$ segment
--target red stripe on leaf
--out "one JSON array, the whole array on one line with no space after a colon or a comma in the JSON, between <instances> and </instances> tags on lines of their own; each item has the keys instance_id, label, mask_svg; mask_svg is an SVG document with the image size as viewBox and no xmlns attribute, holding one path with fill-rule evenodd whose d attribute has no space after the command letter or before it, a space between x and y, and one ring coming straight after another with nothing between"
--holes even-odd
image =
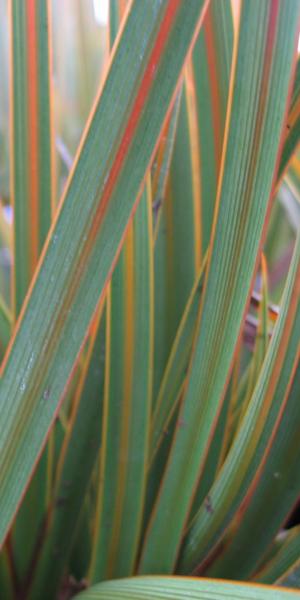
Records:
<instances>
[{"instance_id":1,"label":"red stripe on leaf","mask_svg":"<svg viewBox=\"0 0 300 600\"><path fill-rule=\"evenodd\" d=\"M38 243L38 233L39 221L38 217L39 211L39 200L38 196L39 192L38 171L39 166L38 157L38 91L37 78L38 74L37 51L38 46L36 24L36 0L28 0L26 17L28 34L28 58L27 62L28 76L28 142L28 155L29 187L28 191L30 204L30 210L28 215L30 220L28 227L31 233L30 238L30 264L31 274L33 273L37 263L39 254Z\"/></svg>"}]
</instances>

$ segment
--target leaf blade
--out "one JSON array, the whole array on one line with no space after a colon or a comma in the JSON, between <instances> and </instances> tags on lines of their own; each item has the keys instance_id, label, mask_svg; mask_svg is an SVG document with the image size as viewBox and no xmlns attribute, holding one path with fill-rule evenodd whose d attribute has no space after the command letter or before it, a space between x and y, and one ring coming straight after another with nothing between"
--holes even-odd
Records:
<instances>
[{"instance_id":1,"label":"leaf blade","mask_svg":"<svg viewBox=\"0 0 300 600\"><path fill-rule=\"evenodd\" d=\"M225 529L239 511L244 520L240 528L246 520L245 516L253 498L257 483L270 485L270 479L266 482L262 476L262 472L272 450L272 444L280 430L281 422L290 399L293 407L295 403L294 395L289 395L289 388L297 367L298 355L298 335L300 308L298 299L299 289L299 275L300 237L299 235L290 269L282 306L282 311L277 321L273 336L268 349L261 373L241 425L225 462L210 491L210 499L214 509L214 520L210 519L203 505L199 510L187 539L182 555L181 568L193 569L203 561L209 563L209 554L217 542L221 544ZM247 561L251 564L253 560L259 560L258 551L255 557L247 556L239 569L247 569ZM220 564L231 554L230 543L223 548ZM201 552L197 553L198 543L205 529L205 542L201 548ZM290 425L297 426L299 415L296 411ZM233 543L233 553L237 551L235 545L240 535L237 531ZM218 556L212 565L212 569L218 569ZM235 569L228 558L227 568ZM280 447L279 456L283 453L278 441L274 448ZM229 484L231 492L230 499L228 496ZM266 530L266 535L272 535L271 531ZM291 335L288 339L287 332Z\"/></svg>"},{"instance_id":2,"label":"leaf blade","mask_svg":"<svg viewBox=\"0 0 300 600\"><path fill-rule=\"evenodd\" d=\"M51 216L53 197L53 164L51 98L50 76L49 25L48 4L44 1L31 0L21 5L14 0L10 0L11 22L12 73L11 88L12 110L12 129L11 152L12 178L11 178L14 213L14 235L13 306L15 319L19 313L51 223Z\"/></svg>"},{"instance_id":3,"label":"leaf blade","mask_svg":"<svg viewBox=\"0 0 300 600\"><path fill-rule=\"evenodd\" d=\"M188 595L195 600L218 600L221 598L230 598L233 600L287 600L299 597L299 592L291 590L283 590L272 586L258 586L251 584L211 580L187 578L185 577L149 577L151 576L105 582L78 595L78 599L87 600L115 600L120 599L125 600L129 599L144 600L163 600L169 598L176 600L184 600Z\"/></svg>"},{"instance_id":4,"label":"leaf blade","mask_svg":"<svg viewBox=\"0 0 300 600\"><path fill-rule=\"evenodd\" d=\"M179 1L161 4L160 0L150 3L138 0L133 2L111 61L111 66L91 118L55 222L52 227L40 264L3 367L0 394L0 402L3 418L0 433L1 460L0 469L2 495L1 504L0 540L3 540L58 407L61 396L92 317L109 278L129 219L138 197L144 177L175 92L177 83L185 58L194 40L195 31L199 28L207 2L187 4ZM115 105L121 108L116 119ZM60 343L63 337L71 343ZM86 202L79 203L83 196Z\"/></svg>"},{"instance_id":5,"label":"leaf blade","mask_svg":"<svg viewBox=\"0 0 300 600\"><path fill-rule=\"evenodd\" d=\"M111 338L108 347L107 363L108 367L104 405L102 444L101 450L99 486L96 510L96 520L90 574L92 581L130 575L133 571L139 540L145 492L147 456L148 452L148 432L151 402L152 344L153 313L152 298L152 230L150 180L148 184L129 229L122 252L112 278L110 294L111 309L109 313Z\"/></svg>"},{"instance_id":6,"label":"leaf blade","mask_svg":"<svg viewBox=\"0 0 300 600\"><path fill-rule=\"evenodd\" d=\"M290 76L294 59L296 27L293 1L278 5L273 12L273 2L255 3L244 2L234 77L231 82L232 103L227 142L224 146L224 157L214 227L213 244L210 250L198 337L180 416L190 426L177 429L159 496L153 511L143 548L139 569L139 573L147 573L157 569L167 574L174 568L191 502L221 406L225 386L228 379L255 268L271 193L290 86ZM283 92L279 101L278 93L272 93L279 82ZM176 519L169 509L170 504L176 506ZM250 73L245 83L245 69ZM270 147L270 135L275 143ZM293 26L293 34L287 39ZM289 74L286 68L289 63Z\"/></svg>"}]
</instances>

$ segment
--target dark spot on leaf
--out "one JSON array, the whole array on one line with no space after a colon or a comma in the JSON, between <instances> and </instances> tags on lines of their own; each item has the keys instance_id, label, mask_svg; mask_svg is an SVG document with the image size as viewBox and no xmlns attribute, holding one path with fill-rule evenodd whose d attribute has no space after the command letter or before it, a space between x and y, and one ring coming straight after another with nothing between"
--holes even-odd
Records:
<instances>
[{"instance_id":1,"label":"dark spot on leaf","mask_svg":"<svg viewBox=\"0 0 300 600\"><path fill-rule=\"evenodd\" d=\"M160 198L158 198L158 199L154 201L152 205L152 209L155 221L157 219L158 213L162 203L162 199Z\"/></svg>"},{"instance_id":2,"label":"dark spot on leaf","mask_svg":"<svg viewBox=\"0 0 300 600\"><path fill-rule=\"evenodd\" d=\"M46 388L46 389L43 394L43 398L44 400L48 400L50 395L50 388Z\"/></svg>"},{"instance_id":3,"label":"dark spot on leaf","mask_svg":"<svg viewBox=\"0 0 300 600\"><path fill-rule=\"evenodd\" d=\"M206 510L209 514L213 514L214 510L213 509L212 502L210 497L209 495L205 497L204 505Z\"/></svg>"}]
</instances>

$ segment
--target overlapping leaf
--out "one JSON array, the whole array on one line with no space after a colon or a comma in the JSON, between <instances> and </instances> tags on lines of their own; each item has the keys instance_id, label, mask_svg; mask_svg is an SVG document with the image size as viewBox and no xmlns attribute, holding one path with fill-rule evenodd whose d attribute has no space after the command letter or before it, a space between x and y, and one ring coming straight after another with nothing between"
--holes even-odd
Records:
<instances>
[{"instance_id":1,"label":"overlapping leaf","mask_svg":"<svg viewBox=\"0 0 300 600\"><path fill-rule=\"evenodd\" d=\"M291 508L300 490L300 484L294 473L295 466L294 459L288 463L287 456L291 454L299 421L299 412L296 400L298 381L297 370L299 358L299 325L300 313L299 294L300 252L300 235L297 242L282 304L282 309L258 380L250 402L229 454L209 493L213 513L208 513L205 504L201 507L188 534L181 562L181 568L184 572L192 570L202 564L204 569L210 562L210 554L215 546L219 546L219 555L211 567L213 574L225 572L238 577L246 576L259 560L259 553L265 551L275 533L273 518L279 529L281 511L289 511L284 502ZM264 531L258 542L253 521L258 523L259 503L263 503L266 517ZM279 473L279 489L282 493L282 483L286 496L279 504L273 474ZM222 539L226 528L233 521L235 534L222 544ZM244 543L248 551L240 565L238 560ZM281 459L287 465L283 474L280 470ZM249 551L252 543L256 550L255 555ZM271 509L269 497L277 508ZM286 439L287 421L289 429L289 435ZM291 385L296 376L294 390ZM293 452L296 462L297 452ZM285 481L285 485L280 481L282 477ZM260 494L260 487L265 492Z\"/></svg>"},{"instance_id":2,"label":"overlapping leaf","mask_svg":"<svg viewBox=\"0 0 300 600\"><path fill-rule=\"evenodd\" d=\"M20 4L17 0L10 0L11 15L12 65L11 98L12 102L12 136L11 143L12 195L14 211L14 290L13 299L15 316L18 316L47 234L50 226L53 197L53 153L51 127L51 116L49 31L50 23L47 3L34 0Z\"/></svg>"},{"instance_id":3,"label":"overlapping leaf","mask_svg":"<svg viewBox=\"0 0 300 600\"><path fill-rule=\"evenodd\" d=\"M263 233L278 156L278 147L282 133L293 68L296 33L295 5L292 0L274 6L272 2L243 2L238 44L235 53L235 62L231 87L226 140L218 192L217 208L208 260L199 331L179 419L187 424L185 428L177 427L175 437L157 501L154 507L143 548L139 569L141 573L158 571L168 573L174 568L195 488L201 472L221 407L244 314ZM189 568L191 563L184 565Z\"/></svg>"},{"instance_id":4,"label":"overlapping leaf","mask_svg":"<svg viewBox=\"0 0 300 600\"><path fill-rule=\"evenodd\" d=\"M55 414L89 324L111 272L128 222L173 96L182 67L207 3L168 2L139 0L133 2L99 98L96 104L58 215L49 235L48 242L4 365L0 393L0 401L2 418L0 435L1 511L0 536L2 540L12 519Z\"/></svg>"}]
</instances>

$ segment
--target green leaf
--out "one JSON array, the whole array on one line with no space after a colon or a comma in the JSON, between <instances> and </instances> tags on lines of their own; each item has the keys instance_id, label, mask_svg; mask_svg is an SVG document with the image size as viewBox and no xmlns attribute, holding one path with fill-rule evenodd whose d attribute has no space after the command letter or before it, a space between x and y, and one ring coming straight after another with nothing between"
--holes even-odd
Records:
<instances>
[{"instance_id":1,"label":"green leaf","mask_svg":"<svg viewBox=\"0 0 300 600\"><path fill-rule=\"evenodd\" d=\"M188 3L179 1L135 0L132 4L99 97L96 103L58 214L50 232L41 261L3 367L0 394L1 421L0 430L0 541L4 538L56 413L65 387L99 300L105 289L120 248L129 219L136 205L145 175L176 91L176 86L187 54L194 40L195 32L199 29L207 2Z\"/></svg>"},{"instance_id":2,"label":"green leaf","mask_svg":"<svg viewBox=\"0 0 300 600\"><path fill-rule=\"evenodd\" d=\"M287 587L291 587L299 589L300 587L300 559L293 564L293 566L278 580L277 584L280 586Z\"/></svg>"},{"instance_id":3,"label":"green leaf","mask_svg":"<svg viewBox=\"0 0 300 600\"><path fill-rule=\"evenodd\" d=\"M197 204L192 179L192 150L189 132L188 123L187 88L184 82L180 101L180 105L173 151L165 197L163 202L157 227L154 258L155 272L155 316L154 357L154 397L156 398L172 345L187 301L190 294L201 263L201 247L199 235L200 229L199 217L196 213Z\"/></svg>"},{"instance_id":4,"label":"green leaf","mask_svg":"<svg viewBox=\"0 0 300 600\"><path fill-rule=\"evenodd\" d=\"M0 346L2 357L3 357L5 351L8 345L10 338L11 334L12 322L12 316L9 310L0 296Z\"/></svg>"},{"instance_id":5,"label":"green leaf","mask_svg":"<svg viewBox=\"0 0 300 600\"><path fill-rule=\"evenodd\" d=\"M199 482L197 484L197 488L194 495L193 502L189 517L189 521L190 523L193 519L203 501L206 501L207 510L211 510L208 494L209 490L215 479L221 463L226 432L226 427L229 413L230 393L230 385L226 392L225 397L214 433L211 439L210 444Z\"/></svg>"},{"instance_id":6,"label":"green leaf","mask_svg":"<svg viewBox=\"0 0 300 600\"><path fill-rule=\"evenodd\" d=\"M144 500L148 449L148 434L152 388L153 288L152 247L152 202L150 177L147 177L147 184L133 220L127 232L124 245L112 278L108 300L108 325L109 337L106 358L107 364L101 449L96 516L93 534L93 546L90 573L91 579L96 580L132 575L140 533L142 512ZM116 24L120 19L118 2L113 4L110 13L110 42L111 46L116 34Z\"/></svg>"},{"instance_id":7,"label":"green leaf","mask_svg":"<svg viewBox=\"0 0 300 600\"><path fill-rule=\"evenodd\" d=\"M282 152L278 175L278 179L280 180L284 173L294 152L299 144L300 128L300 60L298 58L294 85L286 124L287 132Z\"/></svg>"},{"instance_id":8,"label":"green leaf","mask_svg":"<svg viewBox=\"0 0 300 600\"><path fill-rule=\"evenodd\" d=\"M10 0L11 24L12 76L11 80L12 124L11 162L12 170L12 196L14 212L14 242L13 303L14 317L18 316L32 277L51 222L51 214L53 190L53 172L51 122L50 79L49 26L48 3L44 0L37 0L33 2L20 4L18 0Z\"/></svg>"},{"instance_id":9,"label":"green leaf","mask_svg":"<svg viewBox=\"0 0 300 600\"><path fill-rule=\"evenodd\" d=\"M151 466L159 446L177 405L176 400L179 400L179 392L182 386L190 360L193 340L199 309L201 295L203 288L203 284L206 262L206 258L204 258L200 271L187 302L170 354L161 384L156 404L153 413L150 434L150 444L149 465Z\"/></svg>"},{"instance_id":10,"label":"green leaf","mask_svg":"<svg viewBox=\"0 0 300 600\"><path fill-rule=\"evenodd\" d=\"M151 193L149 180L147 188L144 192L136 213L128 231L123 249L111 281L111 293L108 298L110 308L108 312L110 338L106 354L107 374L105 392L99 482L90 577L94 581L133 574L140 533L145 492L152 385L153 296Z\"/></svg>"},{"instance_id":11,"label":"green leaf","mask_svg":"<svg viewBox=\"0 0 300 600\"><path fill-rule=\"evenodd\" d=\"M198 125L197 130L199 151L200 169L201 233L203 254L207 249L210 241L219 175L227 109L233 46L233 32L232 11L230 3L226 0L211 0L210 5L205 17L203 26L193 52L190 75L191 79L190 84L195 86L195 96Z\"/></svg>"},{"instance_id":12,"label":"green leaf","mask_svg":"<svg viewBox=\"0 0 300 600\"><path fill-rule=\"evenodd\" d=\"M169 573L174 569L195 489L201 474L210 442L222 404L247 303L264 229L278 155L278 148L281 137L294 57L294 45L296 33L295 2L288 0L273 10L273 2L243 2L241 21L230 95L226 139L212 240L208 258L208 265L193 361L189 371L179 419L187 424L185 428L177 427L170 455L158 498L153 510L143 546L139 568L140 573L156 572ZM191 543L191 555L184 563L184 569L189 569L197 559L198 544Z\"/></svg>"},{"instance_id":13,"label":"green leaf","mask_svg":"<svg viewBox=\"0 0 300 600\"><path fill-rule=\"evenodd\" d=\"M1 200L4 200L5 204L9 202L9 126L9 41L8 2L0 2L0 26L1 30L0 39L0 65L1 77L0 100L0 194Z\"/></svg>"},{"instance_id":14,"label":"green leaf","mask_svg":"<svg viewBox=\"0 0 300 600\"><path fill-rule=\"evenodd\" d=\"M261 256L261 296L258 307L258 323L254 343L253 354L242 376L236 392L236 396L235 401L231 409L228 437L228 447L230 447L233 438L237 430L251 398L267 349L269 340L268 296L267 275L267 269L264 255Z\"/></svg>"},{"instance_id":15,"label":"green leaf","mask_svg":"<svg viewBox=\"0 0 300 600\"><path fill-rule=\"evenodd\" d=\"M92 473L98 455L101 442L101 425L103 409L104 381L104 364L106 336L105 318L102 316L103 306L98 313L84 368L79 381L74 402L74 406L68 428L60 454L53 497L47 512L47 520L40 545L33 578L30 589L30 598L38 598L42 597L50 600L56 596L73 544L77 526Z\"/></svg>"},{"instance_id":16,"label":"green leaf","mask_svg":"<svg viewBox=\"0 0 300 600\"><path fill-rule=\"evenodd\" d=\"M203 263L186 305L172 348L162 381L151 419L148 467L146 503L144 513L144 530L149 518L164 470L176 424L186 374L191 356L196 324L199 313L200 298L203 290L203 283L206 261L205 257ZM184 427L184 423L180 424Z\"/></svg>"},{"instance_id":17,"label":"green leaf","mask_svg":"<svg viewBox=\"0 0 300 600\"><path fill-rule=\"evenodd\" d=\"M249 489L249 493L245 498L245 503L241 507L242 523L239 516L235 519L225 538L226 549L220 554L220 558L209 571L209 575L216 573L228 573L230 577L245 578L251 575L268 549L274 537L288 517L298 499L300 492L300 480L298 467L300 456L297 445L297 440L300 424L300 419L298 402L300 379L300 371L299 367L294 377L291 390L285 407L286 411L282 418L277 432L273 433L273 443L261 472L257 468L257 475ZM242 560L242 550L247 549Z\"/></svg>"},{"instance_id":18,"label":"green leaf","mask_svg":"<svg viewBox=\"0 0 300 600\"><path fill-rule=\"evenodd\" d=\"M174 148L175 136L178 120L181 98L182 88L180 88L169 121L166 125L166 129L165 134L162 134L160 143L151 171L152 191L153 225L155 233L155 242L159 228L159 220L161 213L162 204L165 198L166 190L173 151Z\"/></svg>"},{"instance_id":19,"label":"green leaf","mask_svg":"<svg viewBox=\"0 0 300 600\"><path fill-rule=\"evenodd\" d=\"M300 525L282 533L281 537L285 536L283 541L278 550L272 558L264 564L263 568L258 570L253 579L258 582L271 584L276 582L279 584L289 576L289 573L295 569L295 565L299 566L300 560ZM293 584L293 587L299 587L299 580L297 585Z\"/></svg>"},{"instance_id":20,"label":"green leaf","mask_svg":"<svg viewBox=\"0 0 300 600\"><path fill-rule=\"evenodd\" d=\"M300 454L294 451L292 460L291 453L295 445L295 436L299 426L300 413L296 395L299 373L297 375L300 310L299 296L300 250L300 239L299 235L287 281L281 309L259 378L246 412L225 462L209 493L210 504L213 512L208 514L205 504L199 509L186 540L180 563L180 572L189 572L202 564L202 568L210 567L208 575L221 576L226 572L231 577L245 577L249 575L272 540L284 517L283 511L287 515L300 491L300 479L295 477L295 468ZM223 535L231 523L235 534L222 542ZM217 546L219 553L214 561L211 554ZM294 376L296 377L294 389L289 390Z\"/></svg>"},{"instance_id":21,"label":"green leaf","mask_svg":"<svg viewBox=\"0 0 300 600\"><path fill-rule=\"evenodd\" d=\"M222 0L211 0L192 57L188 62L181 96L175 139L168 181L156 229L155 260L155 302L154 399L155 403L162 378L180 320L209 242L223 139L228 92L232 47L232 19L230 3Z\"/></svg>"},{"instance_id":22,"label":"green leaf","mask_svg":"<svg viewBox=\"0 0 300 600\"><path fill-rule=\"evenodd\" d=\"M299 593L292 590L284 590L268 586L231 582L179 577L140 577L135 578L104 582L93 587L75 597L81 600L162 600L168 599L177 600L184 600L188 598L196 600L285 600L291 600L299 598Z\"/></svg>"}]
</instances>

